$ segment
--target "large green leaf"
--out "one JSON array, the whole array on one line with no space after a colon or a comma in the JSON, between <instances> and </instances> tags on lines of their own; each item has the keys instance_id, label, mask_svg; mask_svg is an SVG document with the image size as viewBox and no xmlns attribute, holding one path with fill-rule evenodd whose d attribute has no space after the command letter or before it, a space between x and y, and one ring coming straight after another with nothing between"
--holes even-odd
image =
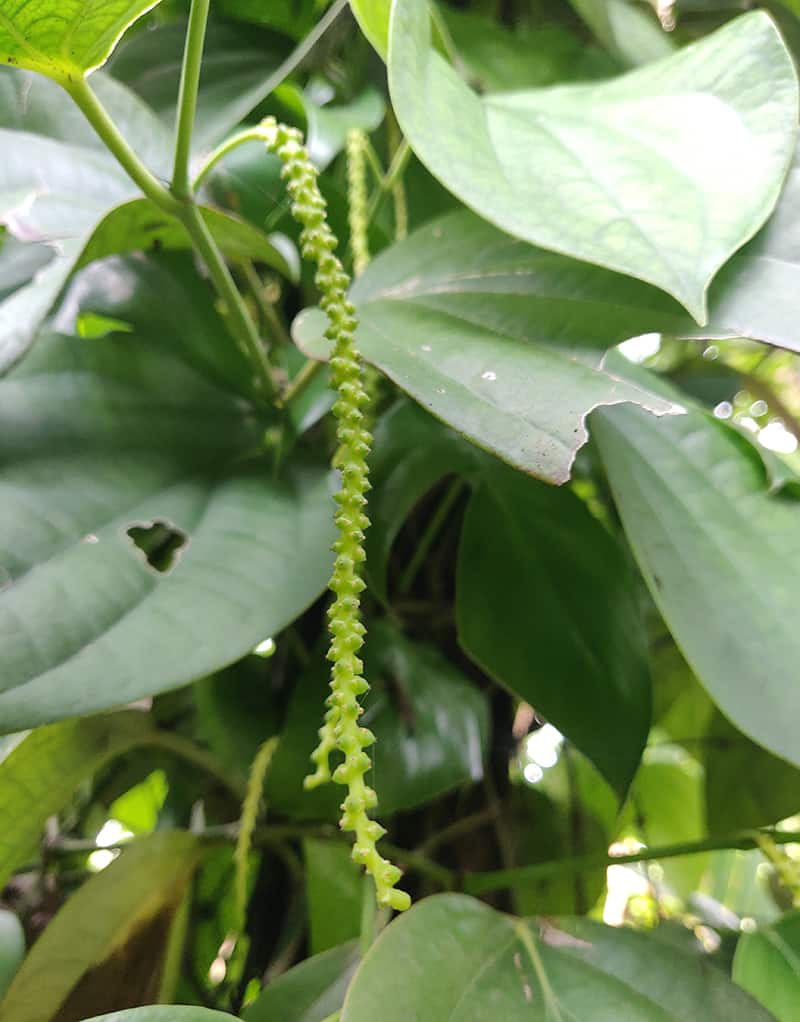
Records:
<instances>
[{"instance_id":1,"label":"large green leaf","mask_svg":"<svg viewBox=\"0 0 800 1022\"><path fill-rule=\"evenodd\" d=\"M0 910L0 1002L24 959L25 951L25 935L21 922L14 912L6 910Z\"/></svg>"},{"instance_id":2,"label":"large green leaf","mask_svg":"<svg viewBox=\"0 0 800 1022\"><path fill-rule=\"evenodd\" d=\"M4 885L14 870L32 854L47 819L61 810L81 783L111 759L146 741L153 727L147 715L137 711L122 711L114 714L62 722L35 730L20 743L0 765L0 886Z\"/></svg>"},{"instance_id":3,"label":"large green leaf","mask_svg":"<svg viewBox=\"0 0 800 1022\"><path fill-rule=\"evenodd\" d=\"M634 579L624 550L570 490L551 487L499 466L478 485L467 509L458 557L456 611L459 641L466 652L492 676L537 709L591 759L620 795L624 795L638 765L650 725L650 684Z\"/></svg>"},{"instance_id":4,"label":"large green leaf","mask_svg":"<svg viewBox=\"0 0 800 1022\"><path fill-rule=\"evenodd\" d=\"M55 1018L86 1018L87 1009L129 1007L157 997L163 964L164 940L199 859L200 849L196 838L184 832L163 832L138 840L126 848L115 862L83 884L56 915L32 949L12 983L0 1007L3 1016L18 1022L47 1022ZM102 983L104 962L110 970L110 982Z\"/></svg>"},{"instance_id":5,"label":"large green leaf","mask_svg":"<svg viewBox=\"0 0 800 1022\"><path fill-rule=\"evenodd\" d=\"M332 534L330 481L326 469L298 464L276 478L266 462L242 460L258 448L265 422L241 391L228 389L244 358L224 334L204 285L166 290L169 264L114 260L89 272L84 290L93 282L107 295L121 294L146 321L131 333L88 339L58 335L44 337L20 367L0 382L0 475L3 563L11 582L0 595L0 633L3 637L4 665L0 711L3 729L12 730L116 705L190 682L239 658L266 636L279 631L315 599L328 580ZM170 570L156 570L132 542L128 529L155 525L171 531L183 546ZM147 283L157 287L155 302L147 295Z\"/></svg>"},{"instance_id":6,"label":"large green leaf","mask_svg":"<svg viewBox=\"0 0 800 1022\"><path fill-rule=\"evenodd\" d=\"M501 914L463 895L444 895L427 899L393 922L369 950L349 987L340 1022L407 1022L410 1018L425 1022L478 1022L489 1017L514 1022L678 1022L701 1018L706 1022L769 1022L770 1016L723 974L698 957L631 930L610 928L586 919L525 921Z\"/></svg>"},{"instance_id":7,"label":"large green leaf","mask_svg":"<svg viewBox=\"0 0 800 1022\"><path fill-rule=\"evenodd\" d=\"M733 977L736 982L760 1001L779 1022L797 1022L800 999L800 911L795 911L772 925L756 932L743 935L737 945L733 966Z\"/></svg>"},{"instance_id":8,"label":"large green leaf","mask_svg":"<svg viewBox=\"0 0 800 1022\"><path fill-rule=\"evenodd\" d=\"M160 0L21 0L4 0L0 6L0 62L13 66L31 69L61 82L68 82L82 77L104 63L127 28L142 15L157 5Z\"/></svg>"},{"instance_id":9,"label":"large green leaf","mask_svg":"<svg viewBox=\"0 0 800 1022\"><path fill-rule=\"evenodd\" d=\"M244 1022L323 1022L340 1009L348 986L359 958L358 948L355 942L349 942L307 959L268 985L257 999L243 1011Z\"/></svg>"},{"instance_id":10,"label":"large green leaf","mask_svg":"<svg viewBox=\"0 0 800 1022\"><path fill-rule=\"evenodd\" d=\"M587 438L584 421L588 412L599 405L634 401L661 415L676 410L674 405L598 366L602 349L632 335L658 327L673 334L688 319L677 304L651 287L516 243L468 213L444 217L378 257L352 289L359 317L358 342L364 355L434 415L519 469L554 483L567 481L575 454ZM319 310L308 310L295 320L294 335L299 345L312 357L326 357L330 346L324 339L325 321Z\"/></svg>"},{"instance_id":11,"label":"large green leaf","mask_svg":"<svg viewBox=\"0 0 800 1022\"><path fill-rule=\"evenodd\" d=\"M764 466L755 448L728 427L698 411L668 420L657 420L633 409L598 412L592 424L624 525L651 593L689 664L725 715L746 735L798 766L800 760L795 723L800 713L800 690L792 667L800 661L800 637L794 622L800 587L794 566L799 555L800 505L789 493L770 494Z\"/></svg>"},{"instance_id":12,"label":"large green leaf","mask_svg":"<svg viewBox=\"0 0 800 1022\"><path fill-rule=\"evenodd\" d=\"M388 31L391 0L350 0L350 7L363 32L380 55L385 59L388 51Z\"/></svg>"},{"instance_id":13,"label":"large green leaf","mask_svg":"<svg viewBox=\"0 0 800 1022\"><path fill-rule=\"evenodd\" d=\"M347 844L323 839L307 838L303 843L305 867L306 899L309 921L311 955L323 952L358 937L361 930L362 905L364 900L364 879L361 872L352 861L351 850Z\"/></svg>"},{"instance_id":14,"label":"large green leaf","mask_svg":"<svg viewBox=\"0 0 800 1022\"><path fill-rule=\"evenodd\" d=\"M674 44L667 33L659 26L654 12L628 0L571 0L572 5L608 51L629 66L638 66L662 58L674 50Z\"/></svg>"},{"instance_id":15,"label":"large green leaf","mask_svg":"<svg viewBox=\"0 0 800 1022\"><path fill-rule=\"evenodd\" d=\"M706 318L706 290L717 271L765 222L776 202L794 150L798 116L798 88L792 61L773 23L763 13L746 14L705 39L671 56L607 83L477 97L432 47L428 0L394 0L390 23L389 82L396 115L415 152L432 173L463 201L486 218L525 240L647 280L675 296L702 324Z\"/></svg>"},{"instance_id":16,"label":"large green leaf","mask_svg":"<svg viewBox=\"0 0 800 1022\"><path fill-rule=\"evenodd\" d=\"M379 813L387 815L421 805L455 788L479 781L483 774L483 762L488 736L488 707L486 697L433 647L409 640L385 621L372 621L364 651L365 673L373 689L365 698L363 722L378 738L372 750L373 769L369 777L379 796ZM320 706L324 703L329 674L326 663L315 661L295 690L267 783L267 796L271 806L294 817L335 818L343 796L340 786L332 784L304 793L302 783L309 770L311 752L316 745Z\"/></svg>"}]
</instances>

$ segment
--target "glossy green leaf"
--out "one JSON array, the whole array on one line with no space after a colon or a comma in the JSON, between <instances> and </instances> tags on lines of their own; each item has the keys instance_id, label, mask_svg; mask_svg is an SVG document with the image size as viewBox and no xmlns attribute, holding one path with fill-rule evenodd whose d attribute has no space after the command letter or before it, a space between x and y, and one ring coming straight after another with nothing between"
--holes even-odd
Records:
<instances>
[{"instance_id":1,"label":"glossy green leaf","mask_svg":"<svg viewBox=\"0 0 800 1022\"><path fill-rule=\"evenodd\" d=\"M775 205L795 148L798 114L797 80L790 57L773 23L762 12L742 16L710 36L669 57L604 84L477 97L432 47L427 0L395 0L391 14L389 76L392 100L400 125L423 164L466 204L497 225L530 242L649 281L678 298L701 324L706 320L706 289L717 271L762 226Z\"/></svg>"},{"instance_id":2,"label":"glossy green leaf","mask_svg":"<svg viewBox=\"0 0 800 1022\"><path fill-rule=\"evenodd\" d=\"M770 1016L720 971L709 967L701 958L629 929L615 929L587 920L517 920L463 895L444 895L426 899L393 922L367 953L349 988L340 1022L406 1022L410 1019L463 1022L495 1018L510 1022L680 1022L701 1018L706 1022L769 1022Z\"/></svg>"},{"instance_id":3,"label":"glossy green leaf","mask_svg":"<svg viewBox=\"0 0 800 1022\"><path fill-rule=\"evenodd\" d=\"M762 1003L779 1022L796 1022L800 1003L800 911L795 911L772 925L755 932L744 934L738 941L733 966L733 979Z\"/></svg>"},{"instance_id":4,"label":"glossy green leaf","mask_svg":"<svg viewBox=\"0 0 800 1022\"><path fill-rule=\"evenodd\" d=\"M310 958L296 966L268 985L257 999L243 1011L244 1022L323 1022L341 1008L347 988L359 959L357 944L350 942Z\"/></svg>"},{"instance_id":5,"label":"glossy green leaf","mask_svg":"<svg viewBox=\"0 0 800 1022\"><path fill-rule=\"evenodd\" d=\"M0 62L13 66L31 69L63 83L80 78L104 64L120 38L129 26L157 4L160 0L25 0L16 3L5 0L0 7Z\"/></svg>"},{"instance_id":6,"label":"glossy green leaf","mask_svg":"<svg viewBox=\"0 0 800 1022\"><path fill-rule=\"evenodd\" d=\"M515 467L552 483L567 481L575 454L586 440L585 417L596 406L632 400L661 415L677 410L674 405L598 366L602 348L660 324L687 324L687 317L673 301L644 285L570 261L565 273L564 260L516 242L467 213L444 217L378 257L352 289L359 317L358 342L366 360L374 364L438 418ZM306 310L295 322L293 332L298 345L311 357L326 358L330 343L324 340L324 317L316 310Z\"/></svg>"},{"instance_id":7,"label":"glossy green leaf","mask_svg":"<svg viewBox=\"0 0 800 1022\"><path fill-rule=\"evenodd\" d=\"M15 913L7 910L0 910L0 1002L24 959L26 946L25 935L21 922Z\"/></svg>"},{"instance_id":8,"label":"glossy green leaf","mask_svg":"<svg viewBox=\"0 0 800 1022\"><path fill-rule=\"evenodd\" d=\"M689 664L725 715L751 738L794 764L800 765L795 723L800 713L800 691L788 666L800 662L800 640L793 620L800 591L795 565L800 522L800 505L789 493L770 494L763 462L748 442L720 422L695 411L669 420L656 420L630 408L598 413L592 424L628 537L653 597Z\"/></svg>"},{"instance_id":9,"label":"glossy green leaf","mask_svg":"<svg viewBox=\"0 0 800 1022\"><path fill-rule=\"evenodd\" d=\"M157 996L159 974L162 968L163 941L201 854L196 838L184 832L164 832L140 839L129 846L107 868L84 883L60 910L33 947L0 1005L3 1015L18 1022L44 1022L61 1017L85 1018L89 989L94 988L98 1000L91 1007L125 1008ZM103 962L126 961L128 966L114 984L101 986ZM142 958L148 963L148 971L142 974Z\"/></svg>"},{"instance_id":10,"label":"glossy green leaf","mask_svg":"<svg viewBox=\"0 0 800 1022\"><path fill-rule=\"evenodd\" d=\"M711 720L703 742L706 783L706 808L709 830L712 834L727 835L762 826L775 824L800 812L800 770L789 766L785 760L773 755L751 741L718 713Z\"/></svg>"},{"instance_id":11,"label":"glossy green leaf","mask_svg":"<svg viewBox=\"0 0 800 1022\"><path fill-rule=\"evenodd\" d=\"M483 776L483 759L488 738L488 707L486 697L433 647L407 639L385 621L371 621L364 651L365 673L373 689L364 699L365 712L362 721L378 738L372 750L373 768L370 783L379 793L379 814L387 815L421 805L461 785L478 782ZM302 818L338 818L343 789L333 783L304 793L301 782L309 770L309 757L316 744L320 708L328 689L328 665L316 660L296 688L267 783L267 797L273 809Z\"/></svg>"},{"instance_id":12,"label":"glossy green leaf","mask_svg":"<svg viewBox=\"0 0 800 1022\"><path fill-rule=\"evenodd\" d=\"M468 654L491 676L529 703L588 756L619 794L624 794L638 765L650 725L650 683L634 578L623 549L570 490L550 487L498 466L476 489L466 513L458 556L456 613L459 642Z\"/></svg>"},{"instance_id":13,"label":"glossy green leaf","mask_svg":"<svg viewBox=\"0 0 800 1022\"><path fill-rule=\"evenodd\" d=\"M321 953L358 937L361 929L362 906L365 896L363 875L351 859L351 847L347 844L321 839L308 838L302 843L306 870L306 898L309 920L311 955Z\"/></svg>"},{"instance_id":14,"label":"glossy green leaf","mask_svg":"<svg viewBox=\"0 0 800 1022\"><path fill-rule=\"evenodd\" d=\"M331 492L327 470L298 464L277 479L263 462L241 459L258 448L265 422L241 391L228 389L243 359L205 303L213 302L203 284L165 291L169 264L113 261L89 272L83 294L95 284L107 299L121 293L145 321L133 331L92 340L58 335L43 338L21 366L0 383L3 563L10 582L0 595L0 623L4 652L0 719L6 731L113 706L190 682L237 659L292 620L322 592L330 570ZM150 564L127 530L157 526L170 531L180 550L171 566ZM106 313L126 320L123 304L113 305ZM157 285L155 304L144 299L150 283ZM202 320L196 333L188 328L194 318Z\"/></svg>"},{"instance_id":15,"label":"glossy green leaf","mask_svg":"<svg viewBox=\"0 0 800 1022\"><path fill-rule=\"evenodd\" d=\"M62 809L81 783L111 759L146 741L153 725L147 715L134 711L121 711L113 714L62 722L34 730L0 764L0 886L4 885L14 870L36 851L36 845L47 819Z\"/></svg>"}]
</instances>

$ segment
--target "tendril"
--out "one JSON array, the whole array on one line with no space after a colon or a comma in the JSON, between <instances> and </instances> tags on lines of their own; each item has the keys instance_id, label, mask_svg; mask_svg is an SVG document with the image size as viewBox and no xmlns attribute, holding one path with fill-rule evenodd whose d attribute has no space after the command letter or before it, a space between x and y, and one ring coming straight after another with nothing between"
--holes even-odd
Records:
<instances>
[{"instance_id":1,"label":"tendril","mask_svg":"<svg viewBox=\"0 0 800 1022\"><path fill-rule=\"evenodd\" d=\"M373 877L378 903L402 911L410 906L409 894L395 888L402 872L378 853L376 843L386 831L367 814L378 805L376 793L363 779L372 764L366 750L374 741L374 734L357 723L363 711L358 699L369 689L358 653L363 644L366 630L361 620L360 594L365 587L361 574L364 553L364 532L369 524L366 508L369 485L367 460L372 437L364 425L364 410L370 401L364 386L361 360L354 341L355 309L345 295L350 281L334 251L338 243L326 220L326 204L317 186L317 171L310 161L299 131L268 118L262 124L266 145L283 163L282 175L292 202L292 213L301 226L301 253L317 265L315 280L322 296L320 303L330 323L325 334L334 344L330 363L333 383L338 395L333 411L337 421L337 450L332 464L341 475L341 488L335 498L338 505L335 518L338 534L333 548L336 555L330 588L335 597L328 611L331 642L327 658L332 662L331 686L324 723L319 732L319 743L311 757L316 771L304 781L311 789L331 779L330 754L337 749L345 758L333 773L333 780L349 789L342 805L341 829L355 833L352 857Z\"/></svg>"}]
</instances>

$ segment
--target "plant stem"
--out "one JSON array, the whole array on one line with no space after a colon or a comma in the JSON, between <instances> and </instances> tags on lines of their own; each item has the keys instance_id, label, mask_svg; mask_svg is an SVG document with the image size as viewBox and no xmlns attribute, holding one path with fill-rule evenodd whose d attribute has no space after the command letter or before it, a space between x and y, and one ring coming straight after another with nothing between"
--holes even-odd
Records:
<instances>
[{"instance_id":1,"label":"plant stem","mask_svg":"<svg viewBox=\"0 0 800 1022\"><path fill-rule=\"evenodd\" d=\"M318 374L323 367L325 363L312 359L308 359L302 367L294 376L291 380L281 399L280 403L282 407L288 406L292 401L296 400L298 396L304 392L307 387Z\"/></svg>"},{"instance_id":2,"label":"plant stem","mask_svg":"<svg viewBox=\"0 0 800 1022\"><path fill-rule=\"evenodd\" d=\"M428 554L433 543L446 520L453 506L461 495L466 485L462 479L456 479L451 484L430 520L422 537L398 584L398 596L404 596L409 592L419 570Z\"/></svg>"},{"instance_id":3,"label":"plant stem","mask_svg":"<svg viewBox=\"0 0 800 1022\"><path fill-rule=\"evenodd\" d=\"M392 191L397 183L401 179L411 155L410 145L407 140L403 139L395 153L389 168L372 198L367 213L368 223L372 223L380 208L387 194Z\"/></svg>"},{"instance_id":4,"label":"plant stem","mask_svg":"<svg viewBox=\"0 0 800 1022\"><path fill-rule=\"evenodd\" d=\"M172 193L181 200L191 195L191 186L189 178L189 168L192 135L196 112L200 73L210 4L210 0L192 0L185 44L179 92Z\"/></svg>"},{"instance_id":5,"label":"plant stem","mask_svg":"<svg viewBox=\"0 0 800 1022\"><path fill-rule=\"evenodd\" d=\"M264 143L266 139L265 131L259 126L243 129L222 142L211 152L194 178L193 186L194 190L198 189L215 165L227 155L241 145L251 141L259 141Z\"/></svg>"},{"instance_id":6,"label":"plant stem","mask_svg":"<svg viewBox=\"0 0 800 1022\"><path fill-rule=\"evenodd\" d=\"M101 140L142 192L161 209L172 215L178 215L182 205L159 180L153 175L136 154L125 139L84 77L63 85L65 89L90 123Z\"/></svg>"},{"instance_id":7,"label":"plant stem","mask_svg":"<svg viewBox=\"0 0 800 1022\"><path fill-rule=\"evenodd\" d=\"M271 399L277 394L264 347L243 298L238 290L222 254L194 202L182 203L180 217L196 249L205 263L217 292L223 300L235 331L250 357L257 372L257 383L264 397Z\"/></svg>"},{"instance_id":8,"label":"plant stem","mask_svg":"<svg viewBox=\"0 0 800 1022\"><path fill-rule=\"evenodd\" d=\"M511 869L469 874L464 879L463 888L465 892L476 895L517 885L564 872L573 872L618 865L624 865L725 850L750 850L759 848L757 833L764 833L777 845L800 843L800 833L764 830L763 832L750 832L725 838L711 838L701 841L680 843L667 846L647 848L631 854L611 856L595 853L543 862Z\"/></svg>"}]
</instances>

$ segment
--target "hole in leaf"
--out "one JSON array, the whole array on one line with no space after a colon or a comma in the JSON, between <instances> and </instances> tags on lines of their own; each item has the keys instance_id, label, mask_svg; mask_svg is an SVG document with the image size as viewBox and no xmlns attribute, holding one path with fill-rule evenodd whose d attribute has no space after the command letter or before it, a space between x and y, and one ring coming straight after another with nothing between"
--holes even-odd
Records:
<instances>
[{"instance_id":1,"label":"hole in leaf","mask_svg":"<svg viewBox=\"0 0 800 1022\"><path fill-rule=\"evenodd\" d=\"M151 522L132 525L125 532L133 543L143 554L149 566L158 572L165 573L170 571L174 565L181 550L188 542L187 534L170 523L160 520L155 520Z\"/></svg>"}]
</instances>

